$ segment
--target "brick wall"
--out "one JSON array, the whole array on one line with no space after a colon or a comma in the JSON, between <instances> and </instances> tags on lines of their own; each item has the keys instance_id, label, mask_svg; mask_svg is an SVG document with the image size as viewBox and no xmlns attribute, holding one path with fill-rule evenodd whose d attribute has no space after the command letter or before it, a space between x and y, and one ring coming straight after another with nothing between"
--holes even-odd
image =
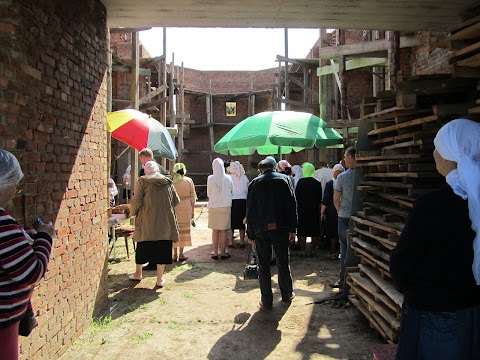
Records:
<instances>
[{"instance_id":1,"label":"brick wall","mask_svg":"<svg viewBox=\"0 0 480 360\"><path fill-rule=\"evenodd\" d=\"M437 36L442 37L446 35L442 33L436 33L422 32L417 35L420 39L421 45L413 49L411 53L412 75L451 74L451 69L448 63L448 56L450 52L448 49L435 48L431 43L434 43Z\"/></svg>"},{"instance_id":2,"label":"brick wall","mask_svg":"<svg viewBox=\"0 0 480 360\"><path fill-rule=\"evenodd\" d=\"M106 87L107 47L106 10L99 0L82 0L73 2L60 0L5 0L0 3L1 24L0 32L0 147L9 150L17 156L25 174L25 189L23 195L15 198L14 215L20 223L31 224L38 215L54 222L57 231L52 258L45 278L35 290L32 300L40 324L28 338L21 338L21 358L55 359L69 348L75 339L89 327L92 315L102 310L107 301L107 232L107 146L105 124L107 91Z\"/></svg>"}]
</instances>

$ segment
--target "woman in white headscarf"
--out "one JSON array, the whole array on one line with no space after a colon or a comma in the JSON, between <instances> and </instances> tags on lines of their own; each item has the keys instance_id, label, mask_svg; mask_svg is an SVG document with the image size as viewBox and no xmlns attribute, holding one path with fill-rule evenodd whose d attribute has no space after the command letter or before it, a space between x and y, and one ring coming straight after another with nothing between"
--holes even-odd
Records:
<instances>
[{"instance_id":1,"label":"woman in white headscarf","mask_svg":"<svg viewBox=\"0 0 480 360\"><path fill-rule=\"evenodd\" d=\"M464 360L480 359L480 301L479 270L480 178L480 124L464 119L457 119L446 124L439 131L434 141L435 147L434 158L438 172L445 177L448 185L418 198L412 211L408 217L404 228L396 247L390 256L390 270L393 280L404 294L404 309L401 325L401 331L396 359L445 360L449 359Z\"/></svg>"},{"instance_id":2,"label":"woman in white headscarf","mask_svg":"<svg viewBox=\"0 0 480 360\"><path fill-rule=\"evenodd\" d=\"M326 228L326 235L330 242L331 252L329 256L332 259L338 259L338 249L339 245L338 228L338 214L333 202L334 192L334 183L338 175L344 171L342 164L336 164L333 168L333 178L326 182L322 200L321 213L322 220L326 220L323 224ZM337 281L334 285L334 287L340 287L340 281Z\"/></svg>"},{"instance_id":3,"label":"woman in white headscarf","mask_svg":"<svg viewBox=\"0 0 480 360\"><path fill-rule=\"evenodd\" d=\"M294 188L296 188L297 185L299 180L303 178L303 171L301 166L299 165L293 165L292 170L292 175Z\"/></svg>"},{"instance_id":4,"label":"woman in white headscarf","mask_svg":"<svg viewBox=\"0 0 480 360\"><path fill-rule=\"evenodd\" d=\"M212 259L218 260L219 256L218 252L220 246L220 259L227 259L231 257L229 254L225 254L227 232L231 226L231 211L233 187L231 177L225 174L224 162L219 158L215 158L212 163L213 175L210 175L207 180L208 212L208 226L212 231L212 236L213 252Z\"/></svg>"},{"instance_id":5,"label":"woman in white headscarf","mask_svg":"<svg viewBox=\"0 0 480 360\"><path fill-rule=\"evenodd\" d=\"M249 180L246 176L242 166L238 161L235 161L230 163L230 175L233 187L231 215L231 223L232 237L230 240L233 248L233 233L235 229L239 229L240 241L240 248L245 248L245 225L243 222L246 216L246 201L247 197Z\"/></svg>"}]
</instances>

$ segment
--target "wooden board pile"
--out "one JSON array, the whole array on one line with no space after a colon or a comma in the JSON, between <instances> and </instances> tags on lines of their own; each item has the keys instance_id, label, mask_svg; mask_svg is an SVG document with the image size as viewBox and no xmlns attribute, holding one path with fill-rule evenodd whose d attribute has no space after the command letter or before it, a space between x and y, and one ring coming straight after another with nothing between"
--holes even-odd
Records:
<instances>
[{"instance_id":1,"label":"wooden board pile","mask_svg":"<svg viewBox=\"0 0 480 360\"><path fill-rule=\"evenodd\" d=\"M464 77L480 79L480 16L477 16L451 29L450 35L436 43L438 47L446 48L452 51L449 57L449 62L452 67L452 73L454 77ZM478 97L474 105L469 109L469 113L476 114L480 114L480 97ZM476 89L480 92L480 81Z\"/></svg>"},{"instance_id":2,"label":"wooden board pile","mask_svg":"<svg viewBox=\"0 0 480 360\"><path fill-rule=\"evenodd\" d=\"M359 133L364 132L369 136L365 144L357 143L357 166L361 169L364 179L357 188L365 195L362 203L363 209L352 216L355 231L351 235L351 246L361 261L358 272L349 274L347 280L351 287L351 301L369 320L372 326L390 343L396 343L398 338L403 297L395 288L391 281L389 266L390 251L395 247L416 197L432 190L444 184L444 180L436 171L432 153L434 148L433 141L435 134L444 123L468 113L468 110L477 97L475 79L454 79L450 77L429 76L417 78L397 85L397 92L387 92L380 94L375 107L372 106L373 98L364 101L363 115L359 127Z\"/></svg>"}]
</instances>

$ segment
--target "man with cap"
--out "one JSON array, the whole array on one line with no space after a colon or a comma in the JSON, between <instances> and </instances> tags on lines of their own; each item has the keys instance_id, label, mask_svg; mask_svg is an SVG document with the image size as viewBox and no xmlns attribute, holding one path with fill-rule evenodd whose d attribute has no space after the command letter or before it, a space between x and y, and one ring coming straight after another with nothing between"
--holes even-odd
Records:
<instances>
[{"instance_id":1,"label":"man with cap","mask_svg":"<svg viewBox=\"0 0 480 360\"><path fill-rule=\"evenodd\" d=\"M274 158L269 156L259 163L259 169L262 174L252 180L249 186L247 198L247 233L251 243L255 245L257 253L259 282L261 293L261 306L268 309L273 307L273 295L271 281L270 261L272 254L272 245L276 255L276 263L278 270L278 281L283 302L291 302L295 295L293 291L293 282L290 270L289 259L289 242L294 241L297 223L296 201L292 184L287 176L275 172L276 162Z\"/></svg>"}]
</instances>

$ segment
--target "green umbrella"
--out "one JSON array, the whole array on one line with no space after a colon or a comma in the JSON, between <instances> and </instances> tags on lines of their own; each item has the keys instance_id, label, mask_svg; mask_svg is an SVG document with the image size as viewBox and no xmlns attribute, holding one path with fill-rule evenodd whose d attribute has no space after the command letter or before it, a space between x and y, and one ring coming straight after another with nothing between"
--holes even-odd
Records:
<instances>
[{"instance_id":1,"label":"green umbrella","mask_svg":"<svg viewBox=\"0 0 480 360\"><path fill-rule=\"evenodd\" d=\"M307 148L312 148L313 146L324 147L340 144L343 142L342 136L333 129L323 127L327 124L318 117L308 113L289 111L273 111L269 112L263 112L247 118L240 122L215 144L214 149L217 153L235 155L251 155L256 151L261 155L280 154L288 154L293 151L297 152Z\"/></svg>"}]
</instances>

